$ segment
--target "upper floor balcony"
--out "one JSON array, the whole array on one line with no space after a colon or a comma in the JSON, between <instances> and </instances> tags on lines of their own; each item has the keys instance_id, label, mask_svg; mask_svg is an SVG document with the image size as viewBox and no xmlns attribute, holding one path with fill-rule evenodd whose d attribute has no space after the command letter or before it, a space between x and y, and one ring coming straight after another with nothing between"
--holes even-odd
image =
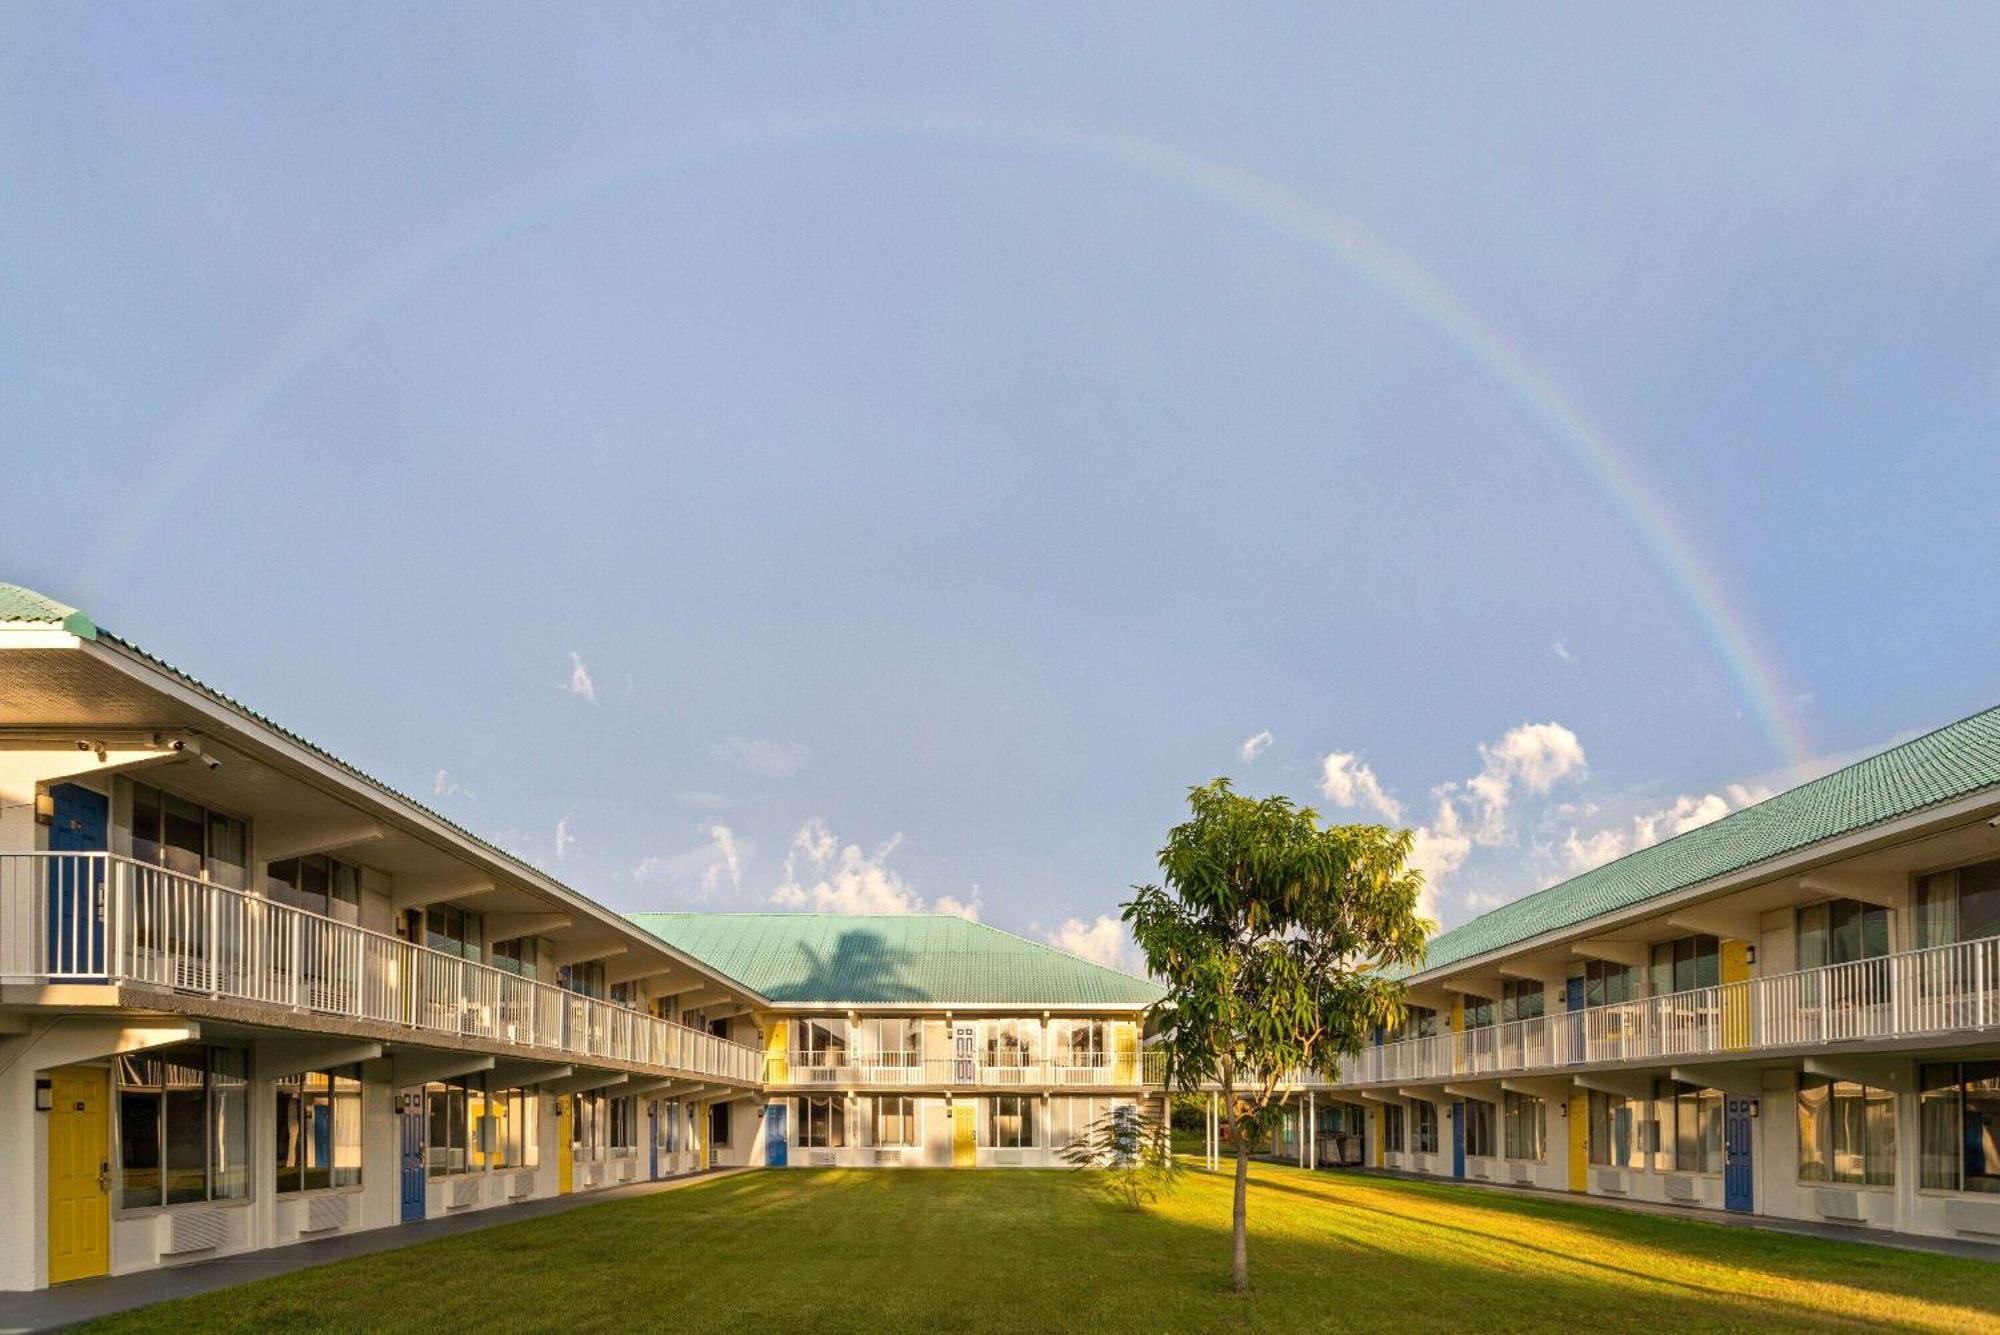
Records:
<instances>
[{"instance_id":1,"label":"upper floor balcony","mask_svg":"<svg viewBox=\"0 0 2000 1335\"><path fill-rule=\"evenodd\" d=\"M532 978L116 854L97 852L0 853L0 984L103 985L156 994L182 1009L203 998L248 1007L252 1019L284 1027L288 1013L459 1041L535 1057L595 1060L674 1075L754 1086L763 1075L764 1054L753 1048L624 1006L574 993ZM118 1005L139 1004L131 995L120 995Z\"/></svg>"},{"instance_id":2,"label":"upper floor balcony","mask_svg":"<svg viewBox=\"0 0 2000 1335\"><path fill-rule=\"evenodd\" d=\"M1682 991L1371 1047L1342 1063L1337 1077L1301 1077L1299 1085L1381 1086L1470 1077L1508 1077L1665 1062L1724 1061L1807 1054L1832 1048L1902 1048L1988 1036L2000 1028L2000 938L1985 938Z\"/></svg>"},{"instance_id":3,"label":"upper floor balcony","mask_svg":"<svg viewBox=\"0 0 2000 1335\"><path fill-rule=\"evenodd\" d=\"M967 1056L931 1056L920 1050L900 1051L793 1051L769 1061L765 1077L768 1084L801 1088L851 1088L885 1086L911 1086L935 1088L1130 1088L1159 1084L1164 1076L1164 1054L1157 1052L1058 1054L1044 1061L1030 1053L977 1051Z\"/></svg>"}]
</instances>

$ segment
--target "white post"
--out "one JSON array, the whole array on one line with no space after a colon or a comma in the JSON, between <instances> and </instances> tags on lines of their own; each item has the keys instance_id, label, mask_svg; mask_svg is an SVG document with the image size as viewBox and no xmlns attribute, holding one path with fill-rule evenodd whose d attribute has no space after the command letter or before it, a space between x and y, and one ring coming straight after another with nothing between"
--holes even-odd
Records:
<instances>
[{"instance_id":1,"label":"white post","mask_svg":"<svg viewBox=\"0 0 2000 1335\"><path fill-rule=\"evenodd\" d=\"M1307 1109L1307 1135L1308 1139L1307 1164L1308 1169L1317 1169L1317 1138L1316 1093L1308 1090Z\"/></svg>"}]
</instances>

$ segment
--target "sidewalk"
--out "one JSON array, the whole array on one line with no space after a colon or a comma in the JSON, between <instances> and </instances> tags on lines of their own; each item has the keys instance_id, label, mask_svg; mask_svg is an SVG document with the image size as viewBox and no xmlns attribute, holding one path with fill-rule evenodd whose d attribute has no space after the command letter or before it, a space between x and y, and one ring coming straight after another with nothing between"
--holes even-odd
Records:
<instances>
[{"instance_id":1,"label":"sidewalk","mask_svg":"<svg viewBox=\"0 0 2000 1335\"><path fill-rule=\"evenodd\" d=\"M211 1292L255 1280L600 1203L676 1189L697 1182L751 1171L740 1167L714 1170L587 1193L546 1198L413 1223L342 1234L329 1238L244 1253L174 1267L77 1282L35 1292L0 1294L0 1332L53 1330L165 1300Z\"/></svg>"},{"instance_id":2,"label":"sidewalk","mask_svg":"<svg viewBox=\"0 0 2000 1335\"><path fill-rule=\"evenodd\" d=\"M1384 1168L1352 1168L1333 1171L1482 1190L1679 1218L1729 1227L1738 1227L1994 1262L2000 1262L2000 1244L1893 1232L1856 1226L1787 1219L1654 1202L1625 1200L1510 1184L1451 1179Z\"/></svg>"}]
</instances>

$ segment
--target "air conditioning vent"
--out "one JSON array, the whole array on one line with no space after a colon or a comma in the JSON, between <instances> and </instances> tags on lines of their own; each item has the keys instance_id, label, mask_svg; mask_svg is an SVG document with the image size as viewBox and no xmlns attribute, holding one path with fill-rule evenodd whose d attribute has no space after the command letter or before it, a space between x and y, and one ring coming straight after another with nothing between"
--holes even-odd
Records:
<instances>
[{"instance_id":1,"label":"air conditioning vent","mask_svg":"<svg viewBox=\"0 0 2000 1335\"><path fill-rule=\"evenodd\" d=\"M480 1199L482 1178L476 1176L463 1176L452 1181L448 1208L457 1209L475 1205Z\"/></svg>"},{"instance_id":2,"label":"air conditioning vent","mask_svg":"<svg viewBox=\"0 0 2000 1335\"><path fill-rule=\"evenodd\" d=\"M512 1175L508 1185L508 1199L521 1199L530 1196L534 1190L535 1174L531 1172L522 1172Z\"/></svg>"},{"instance_id":3,"label":"air conditioning vent","mask_svg":"<svg viewBox=\"0 0 2000 1335\"><path fill-rule=\"evenodd\" d=\"M1861 1203L1861 1196L1858 1192L1821 1189L1816 1192L1818 1212L1825 1218L1856 1222L1866 1222L1867 1214Z\"/></svg>"},{"instance_id":4,"label":"air conditioning vent","mask_svg":"<svg viewBox=\"0 0 2000 1335\"><path fill-rule=\"evenodd\" d=\"M1679 1202L1694 1202L1698 1198L1694 1181L1690 1176L1669 1174L1664 1180L1664 1189L1668 1199Z\"/></svg>"},{"instance_id":5,"label":"air conditioning vent","mask_svg":"<svg viewBox=\"0 0 2000 1335\"><path fill-rule=\"evenodd\" d=\"M877 1165L897 1165L902 1163L903 1155L901 1149L876 1149L873 1156L873 1163Z\"/></svg>"},{"instance_id":6,"label":"air conditioning vent","mask_svg":"<svg viewBox=\"0 0 2000 1335\"><path fill-rule=\"evenodd\" d=\"M809 1153L809 1167L837 1167L838 1155L832 1151L816 1151Z\"/></svg>"},{"instance_id":7,"label":"air conditioning vent","mask_svg":"<svg viewBox=\"0 0 2000 1335\"><path fill-rule=\"evenodd\" d=\"M1597 1185L1599 1190L1610 1193L1623 1194L1627 1191L1623 1173L1615 1169L1601 1169L1597 1175Z\"/></svg>"},{"instance_id":8,"label":"air conditioning vent","mask_svg":"<svg viewBox=\"0 0 2000 1335\"><path fill-rule=\"evenodd\" d=\"M1513 1165L1513 1181L1518 1184L1532 1184L1535 1180L1536 1175L1532 1164L1523 1162Z\"/></svg>"},{"instance_id":9,"label":"air conditioning vent","mask_svg":"<svg viewBox=\"0 0 2000 1335\"><path fill-rule=\"evenodd\" d=\"M337 1229L345 1225L348 1220L348 1195L316 1195L308 1199L306 1217L302 1232L314 1233Z\"/></svg>"},{"instance_id":10,"label":"air conditioning vent","mask_svg":"<svg viewBox=\"0 0 2000 1335\"><path fill-rule=\"evenodd\" d=\"M212 1210L177 1211L172 1214L168 1244L165 1250L169 1254L179 1254L220 1248L230 1240L234 1215L240 1211Z\"/></svg>"},{"instance_id":11,"label":"air conditioning vent","mask_svg":"<svg viewBox=\"0 0 2000 1335\"><path fill-rule=\"evenodd\" d=\"M1019 1150L1001 1150L994 1152L993 1161L996 1166L1017 1166L1023 1163L1023 1156Z\"/></svg>"}]
</instances>

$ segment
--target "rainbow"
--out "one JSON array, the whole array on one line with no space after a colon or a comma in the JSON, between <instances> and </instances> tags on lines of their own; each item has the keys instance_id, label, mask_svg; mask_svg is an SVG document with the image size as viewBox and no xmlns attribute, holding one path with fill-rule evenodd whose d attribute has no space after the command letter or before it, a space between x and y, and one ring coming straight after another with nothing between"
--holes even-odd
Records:
<instances>
[{"instance_id":1,"label":"rainbow","mask_svg":"<svg viewBox=\"0 0 2000 1335\"><path fill-rule=\"evenodd\" d=\"M1628 455L1551 376L1445 284L1351 218L1313 204L1257 173L1129 134L1077 130L1055 124L905 114L788 116L741 126L663 151L649 150L589 161L514 186L429 226L396 262L317 304L160 441L161 473L119 532L99 550L106 583L257 418L315 365L427 278L510 238L561 218L584 204L746 154L879 141L915 141L1049 155L1107 167L1221 206L1316 247L1438 332L1495 382L1574 464L1624 522L1690 614L1757 726L1795 777L1810 776L1812 751L1777 667L1711 561Z\"/></svg>"}]
</instances>

